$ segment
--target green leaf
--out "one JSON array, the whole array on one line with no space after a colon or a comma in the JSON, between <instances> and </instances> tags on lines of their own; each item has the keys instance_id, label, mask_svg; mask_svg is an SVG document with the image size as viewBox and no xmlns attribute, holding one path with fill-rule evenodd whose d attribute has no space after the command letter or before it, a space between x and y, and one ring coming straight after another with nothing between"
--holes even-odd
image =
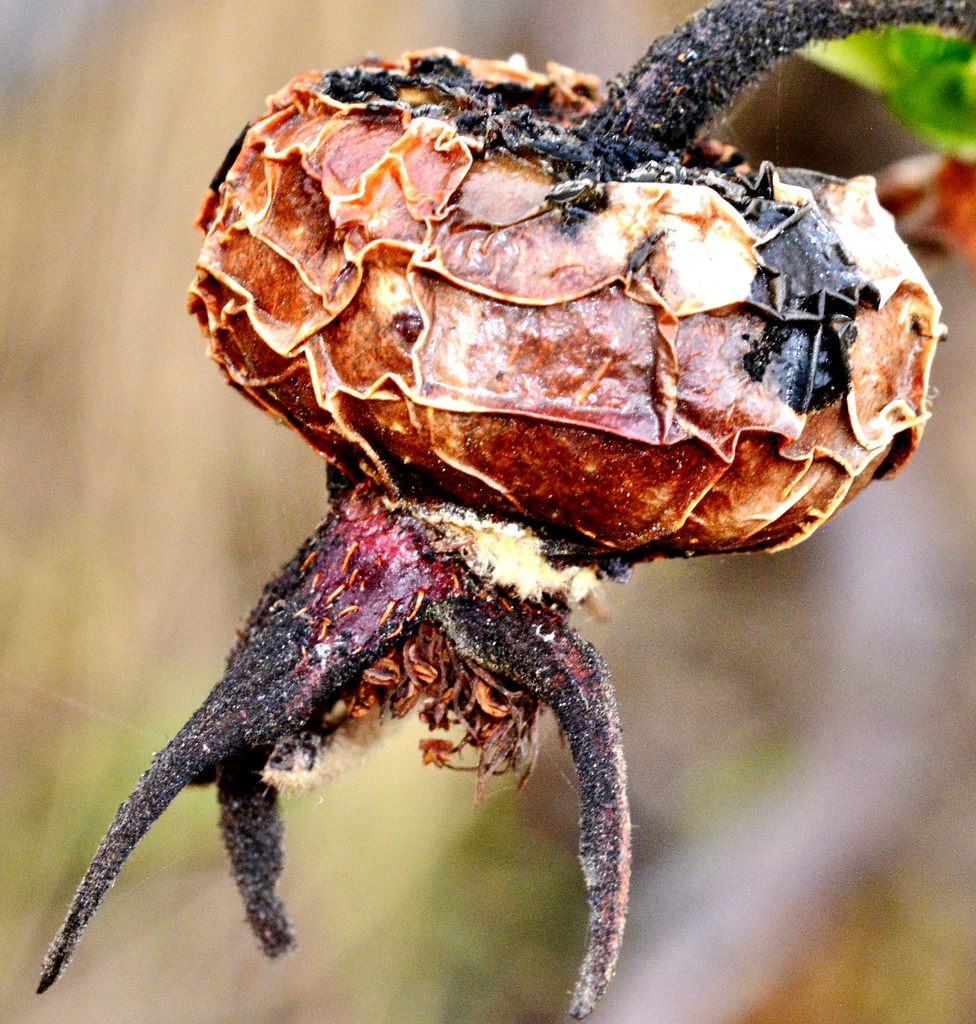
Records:
<instances>
[{"instance_id":1,"label":"green leaf","mask_svg":"<svg viewBox=\"0 0 976 1024\"><path fill-rule=\"evenodd\" d=\"M881 34L892 63L901 70L910 69L922 64L964 64L969 61L973 53L973 46L967 41L946 36L932 29L909 28L897 30L890 29Z\"/></svg>"},{"instance_id":2,"label":"green leaf","mask_svg":"<svg viewBox=\"0 0 976 1024\"><path fill-rule=\"evenodd\" d=\"M917 81L901 81L886 97L887 104L896 118L936 148L946 152L969 157L976 156L976 103L974 99L974 75L973 71L959 72L956 68L933 65L929 69L928 75Z\"/></svg>"},{"instance_id":3,"label":"green leaf","mask_svg":"<svg viewBox=\"0 0 976 1024\"><path fill-rule=\"evenodd\" d=\"M875 33L861 33L840 41L812 46L805 53L809 59L881 95L894 116L910 130L939 150L968 159L976 158L976 47L967 40L949 37L930 28L889 29Z\"/></svg>"},{"instance_id":4,"label":"green leaf","mask_svg":"<svg viewBox=\"0 0 976 1024\"><path fill-rule=\"evenodd\" d=\"M888 45L883 33L867 32L857 34L836 42L811 44L804 52L804 56L811 61L872 91L882 93L891 88L897 81L897 70L893 67L888 51Z\"/></svg>"}]
</instances>

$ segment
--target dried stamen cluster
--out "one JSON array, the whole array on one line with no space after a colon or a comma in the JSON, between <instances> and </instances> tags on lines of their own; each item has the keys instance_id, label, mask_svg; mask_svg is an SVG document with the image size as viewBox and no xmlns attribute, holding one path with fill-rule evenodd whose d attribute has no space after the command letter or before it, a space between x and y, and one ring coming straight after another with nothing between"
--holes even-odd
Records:
<instances>
[{"instance_id":1,"label":"dried stamen cluster","mask_svg":"<svg viewBox=\"0 0 976 1024\"><path fill-rule=\"evenodd\" d=\"M457 769L477 771L476 799L480 799L491 776L511 770L518 775L520 786L531 772L537 747L539 700L525 689L506 686L501 678L482 666L459 655L450 638L432 624L424 622L413 637L365 670L355 693L347 703L350 720L364 716L377 705L392 718L403 718L416 708L419 718L433 731L460 726L462 734L457 742L441 739L421 740L424 762ZM464 765L458 757L467 746L478 752L477 765Z\"/></svg>"}]
</instances>

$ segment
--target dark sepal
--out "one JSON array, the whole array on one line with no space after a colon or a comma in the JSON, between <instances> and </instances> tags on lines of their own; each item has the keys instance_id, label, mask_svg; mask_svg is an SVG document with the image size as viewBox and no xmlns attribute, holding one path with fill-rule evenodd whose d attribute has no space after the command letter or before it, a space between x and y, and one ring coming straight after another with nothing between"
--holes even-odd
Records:
<instances>
[{"instance_id":1,"label":"dark sepal","mask_svg":"<svg viewBox=\"0 0 976 1024\"><path fill-rule=\"evenodd\" d=\"M248 922L261 944L265 954L271 957L281 956L295 947L294 933L281 901L275 893L275 886L283 867L283 823L278 812L276 791L261 780L261 771L267 759L267 748L257 749L226 759L217 766L217 783L222 837L230 858L236 883L244 903Z\"/></svg>"},{"instance_id":2,"label":"dark sepal","mask_svg":"<svg viewBox=\"0 0 976 1024\"><path fill-rule=\"evenodd\" d=\"M184 786L233 757L274 746L278 739L301 730L339 691L418 624L425 600L439 601L459 587L452 558L434 552L426 529L411 516L387 508L370 484L333 492L333 512L265 590L232 652L225 675L172 741L157 755L119 811L81 883L64 922L45 959L38 992L48 989L66 966L83 931L135 846ZM265 879L245 894L245 901L267 899L277 873L272 843L268 866L248 865L248 877ZM230 823L241 831L240 842L250 841L244 821Z\"/></svg>"},{"instance_id":3,"label":"dark sepal","mask_svg":"<svg viewBox=\"0 0 976 1024\"><path fill-rule=\"evenodd\" d=\"M275 608L261 610L262 627L249 635L249 646L236 650L231 666L200 707L166 747L154 759L130 796L120 807L76 893L67 916L46 957L38 992L42 992L52 985L71 958L81 934L115 880L129 854L180 791L211 766L243 750L268 743L307 720L323 694L318 686L310 685L308 673L297 670L308 625L296 619L288 601L281 601ZM304 551L282 573L294 575L295 564Z\"/></svg>"},{"instance_id":4,"label":"dark sepal","mask_svg":"<svg viewBox=\"0 0 976 1024\"><path fill-rule=\"evenodd\" d=\"M550 609L522 604L509 611L499 600L462 594L432 606L431 615L466 658L525 687L553 709L568 740L580 784L580 856L586 884L589 907L588 949L581 969L570 1012L577 1019L588 1016L612 977L624 929L630 868L630 822L626 791L626 774L615 697L607 667L595 650L568 627L566 609Z\"/></svg>"}]
</instances>

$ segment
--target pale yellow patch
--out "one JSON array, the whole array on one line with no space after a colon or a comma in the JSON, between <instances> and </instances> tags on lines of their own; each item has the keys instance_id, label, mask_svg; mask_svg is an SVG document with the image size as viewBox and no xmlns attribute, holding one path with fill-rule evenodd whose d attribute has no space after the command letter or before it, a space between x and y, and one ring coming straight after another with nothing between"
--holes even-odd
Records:
<instances>
[{"instance_id":1,"label":"pale yellow patch","mask_svg":"<svg viewBox=\"0 0 976 1024\"><path fill-rule=\"evenodd\" d=\"M657 287L668 310L678 318L740 303L749 295L759 260L754 248L755 238L742 216L727 202L709 188L677 184L661 187L653 209L657 227L662 234L651 257Z\"/></svg>"},{"instance_id":2,"label":"pale yellow patch","mask_svg":"<svg viewBox=\"0 0 976 1024\"><path fill-rule=\"evenodd\" d=\"M335 730L321 738L313 757L299 760L289 769L265 768L262 772L262 781L282 794L293 795L304 795L313 791L324 783L334 781L363 761L368 748L377 740L382 725L378 705L367 715L359 718L347 718L338 725Z\"/></svg>"},{"instance_id":3,"label":"pale yellow patch","mask_svg":"<svg viewBox=\"0 0 976 1024\"><path fill-rule=\"evenodd\" d=\"M521 600L538 601L544 596L556 597L574 606L592 595L600 583L593 566L556 567L545 556L540 538L528 527L520 524L483 518L468 510L452 509L424 509L423 518L436 527L454 545L475 574L497 587L512 589Z\"/></svg>"},{"instance_id":4,"label":"pale yellow patch","mask_svg":"<svg viewBox=\"0 0 976 1024\"><path fill-rule=\"evenodd\" d=\"M786 203L797 206L803 206L814 203L813 193L808 189L802 186L786 183L782 181L778 173L774 171L773 178L773 199L777 202Z\"/></svg>"}]
</instances>

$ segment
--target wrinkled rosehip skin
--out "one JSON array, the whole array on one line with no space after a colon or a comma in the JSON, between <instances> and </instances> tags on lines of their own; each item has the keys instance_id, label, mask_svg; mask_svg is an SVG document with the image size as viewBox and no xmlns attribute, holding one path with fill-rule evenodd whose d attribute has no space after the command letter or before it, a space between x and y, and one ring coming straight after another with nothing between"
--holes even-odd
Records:
<instances>
[{"instance_id":1,"label":"wrinkled rosehip skin","mask_svg":"<svg viewBox=\"0 0 976 1024\"><path fill-rule=\"evenodd\" d=\"M364 470L387 489L446 494L469 506L572 531L606 547L653 555L767 548L797 542L876 475L897 469L917 444L925 418L929 363L941 329L938 303L875 197L871 179L812 178L810 191L775 180L776 201L815 204L882 301L858 306L846 392L823 407L797 410L781 396L775 375L747 373L746 357L770 316L749 299L763 254L748 223L720 194L705 186L642 181L609 183L604 205L571 225L548 197L556 182L541 162L481 151L481 144L442 120L413 114L411 108L377 110L323 96L315 74L299 77L270 101L270 112L253 123L218 195L211 194L199 218L206 236L190 301L230 382L296 428L329 461L354 477ZM556 77L567 102L550 117L568 123L592 109L593 83L556 67L546 77L453 56L486 82L505 77L549 88Z\"/></svg>"}]
</instances>

